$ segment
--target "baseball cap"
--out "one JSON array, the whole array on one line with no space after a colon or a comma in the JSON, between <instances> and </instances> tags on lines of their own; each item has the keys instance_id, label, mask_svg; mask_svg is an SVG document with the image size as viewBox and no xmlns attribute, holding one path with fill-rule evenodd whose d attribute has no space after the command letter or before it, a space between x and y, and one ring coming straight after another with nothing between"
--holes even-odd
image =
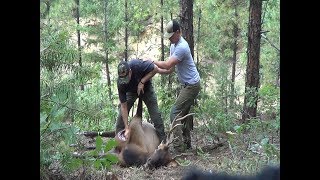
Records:
<instances>
[{"instance_id":1,"label":"baseball cap","mask_svg":"<svg viewBox=\"0 0 320 180\"><path fill-rule=\"evenodd\" d=\"M118 65L118 80L120 84L128 84L129 80L129 72L130 68L128 63L125 61L121 61Z\"/></svg>"},{"instance_id":2,"label":"baseball cap","mask_svg":"<svg viewBox=\"0 0 320 180\"><path fill-rule=\"evenodd\" d=\"M180 30L180 26L178 22L176 20L172 20L167 24L164 35L165 38L169 38L178 30Z\"/></svg>"}]
</instances>

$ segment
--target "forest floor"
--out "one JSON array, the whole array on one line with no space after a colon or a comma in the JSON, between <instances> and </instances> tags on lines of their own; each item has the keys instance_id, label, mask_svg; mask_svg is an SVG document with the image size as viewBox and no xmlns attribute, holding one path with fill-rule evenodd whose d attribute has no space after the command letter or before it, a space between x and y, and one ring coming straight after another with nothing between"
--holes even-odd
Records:
<instances>
[{"instance_id":1,"label":"forest floor","mask_svg":"<svg viewBox=\"0 0 320 180\"><path fill-rule=\"evenodd\" d=\"M244 134L234 136L238 138L228 139L227 134L222 134L215 138L211 135L212 133L200 128L195 128L191 135L192 139L192 149L188 151L188 155L180 157L180 165L173 167L163 167L153 170L145 169L142 167L121 167L118 165L112 165L110 169L97 170L92 167L82 167L72 173L65 174L62 173L53 175L52 173L50 179L87 179L138 180L142 179L165 180L176 180L180 179L191 169L197 169L205 171L220 172L224 172L230 174L242 174L244 175L255 174L260 171L260 169L267 165L280 165L280 132L278 131L271 132L270 129L263 128L264 132L254 129ZM261 141L261 137L267 137L269 140L269 144L272 144L276 151L270 154L266 154L259 140ZM95 144L92 138L83 137L83 139L88 146L94 146ZM107 141L109 138L103 138L103 141Z\"/></svg>"}]
</instances>

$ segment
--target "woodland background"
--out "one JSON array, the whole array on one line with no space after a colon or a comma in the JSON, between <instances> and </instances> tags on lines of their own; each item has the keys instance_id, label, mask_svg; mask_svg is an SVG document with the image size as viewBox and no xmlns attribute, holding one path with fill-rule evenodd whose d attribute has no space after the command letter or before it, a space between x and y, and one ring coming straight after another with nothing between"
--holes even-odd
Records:
<instances>
[{"instance_id":1,"label":"woodland background","mask_svg":"<svg viewBox=\"0 0 320 180\"><path fill-rule=\"evenodd\" d=\"M280 164L280 0L196 0L192 1L180 0L151 0L147 1L133 0L40 0L40 172L40 179L98 179L116 177L120 179L156 179L167 178L180 179L186 168L194 166L207 170L222 171L247 174L255 172L267 164ZM195 125L192 133L193 156L182 159L181 166L175 169L161 168L153 172L147 172L137 168L120 168L115 165L116 161L113 157L98 158L96 155L113 147L115 141L99 137L90 140L83 137L82 131L113 131L118 111L118 97L116 85L117 75L117 65L120 60L129 60L133 58L146 58L156 60L166 60L169 52L169 40L162 38L163 28L170 19L177 19L181 21L183 35L193 50L194 61L200 73L202 88L193 108ZM166 128L169 129L169 115L171 107L179 90L176 74L162 76L157 74L152 79ZM84 158L75 157L75 152L83 152ZM94 145L96 149L87 151L86 145ZM149 121L148 113L144 110L144 120Z\"/></svg>"}]
</instances>

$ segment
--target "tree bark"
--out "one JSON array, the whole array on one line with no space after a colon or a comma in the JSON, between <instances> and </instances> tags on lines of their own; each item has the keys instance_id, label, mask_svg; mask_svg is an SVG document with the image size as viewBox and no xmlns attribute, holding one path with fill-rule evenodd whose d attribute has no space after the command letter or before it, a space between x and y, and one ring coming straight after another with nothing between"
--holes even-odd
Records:
<instances>
[{"instance_id":1,"label":"tree bark","mask_svg":"<svg viewBox=\"0 0 320 180\"><path fill-rule=\"evenodd\" d=\"M194 57L194 47L193 28L193 0L180 0L180 23L181 27L182 35L186 40L188 42L193 59Z\"/></svg>"},{"instance_id":2,"label":"tree bark","mask_svg":"<svg viewBox=\"0 0 320 180\"><path fill-rule=\"evenodd\" d=\"M197 46L197 61L196 66L198 69L199 63L199 50L200 36L200 32L201 18L201 6L199 10L198 26L198 31Z\"/></svg>"},{"instance_id":3,"label":"tree bark","mask_svg":"<svg viewBox=\"0 0 320 180\"><path fill-rule=\"evenodd\" d=\"M164 31L163 32L164 25L164 21L163 14L161 14L161 61L165 61L164 46L164 39L163 35ZM165 84L166 80L166 76L162 75L161 76L161 86L163 86ZM161 8L162 11L163 9L163 0L160 0Z\"/></svg>"},{"instance_id":4,"label":"tree bark","mask_svg":"<svg viewBox=\"0 0 320 180\"><path fill-rule=\"evenodd\" d=\"M81 36L79 28L80 24L80 14L79 9L80 3L79 1L81 0L75 0L76 2L76 19L78 27L77 30L78 51L79 55L79 65L81 69L82 67L82 61L81 46ZM82 83L80 86L81 91L82 90L84 90L84 86Z\"/></svg>"},{"instance_id":5,"label":"tree bark","mask_svg":"<svg viewBox=\"0 0 320 180\"><path fill-rule=\"evenodd\" d=\"M129 60L128 59L128 11L127 4L127 0L125 0L125 53L124 51L125 57L125 61Z\"/></svg>"},{"instance_id":6,"label":"tree bark","mask_svg":"<svg viewBox=\"0 0 320 180\"><path fill-rule=\"evenodd\" d=\"M238 11L237 13L238 0L235 0L234 3L234 9L235 21L233 25L233 39L234 37L233 50L232 67L232 73L231 82L232 80L231 87L231 93L230 104L230 108L233 108L234 106L235 92L234 88L235 84L235 78L236 66L237 60L238 42L238 36L239 32L238 21Z\"/></svg>"},{"instance_id":7,"label":"tree bark","mask_svg":"<svg viewBox=\"0 0 320 180\"><path fill-rule=\"evenodd\" d=\"M169 73L168 80L168 91L170 92L174 92L173 91L172 89L173 89L172 85L173 81L173 73L171 73L170 75ZM170 18L172 21L173 17L173 15L171 12L170 14ZM171 44L169 41L169 49ZM170 96L171 93L168 95Z\"/></svg>"},{"instance_id":8,"label":"tree bark","mask_svg":"<svg viewBox=\"0 0 320 180\"><path fill-rule=\"evenodd\" d=\"M107 48L105 45L105 65L107 80L107 85L109 94L109 98L110 102L112 100L111 97L112 97L111 90L111 84L109 68L108 64L109 62L108 55L109 53ZM108 35L108 29L107 29L108 27L107 14L108 0L105 0L104 3L105 3L104 10L104 21L105 19L104 26L105 42L107 45Z\"/></svg>"},{"instance_id":9,"label":"tree bark","mask_svg":"<svg viewBox=\"0 0 320 180\"><path fill-rule=\"evenodd\" d=\"M260 64L259 60L260 52L261 28L261 22L262 0L250 0L249 13L249 21L248 38L248 42L247 57L248 55L246 70L245 94L242 116L242 122L245 122L249 118L256 117L257 107L258 94L259 84L259 68Z\"/></svg>"}]
</instances>

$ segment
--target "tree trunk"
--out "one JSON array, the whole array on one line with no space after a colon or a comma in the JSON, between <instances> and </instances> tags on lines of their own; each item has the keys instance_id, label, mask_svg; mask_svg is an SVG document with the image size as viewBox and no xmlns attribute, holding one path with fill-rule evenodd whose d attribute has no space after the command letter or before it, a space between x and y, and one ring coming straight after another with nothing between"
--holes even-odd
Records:
<instances>
[{"instance_id":1,"label":"tree trunk","mask_svg":"<svg viewBox=\"0 0 320 180\"><path fill-rule=\"evenodd\" d=\"M194 47L193 28L193 1L195 0L180 0L180 23L182 34L182 35L188 43L189 45L191 54L193 59L194 59ZM180 90L179 88L176 94L178 95L178 91ZM194 103L197 104L196 100L196 98Z\"/></svg>"},{"instance_id":2,"label":"tree trunk","mask_svg":"<svg viewBox=\"0 0 320 180\"><path fill-rule=\"evenodd\" d=\"M231 87L231 93L230 104L230 108L233 108L234 106L235 92L234 88L235 84L235 79L236 65L237 61L238 41L239 28L238 27L238 14L237 10L238 2L239 1L235 0L234 9L235 21L233 25L233 39L234 37L233 52L232 69L232 73L231 82L232 80Z\"/></svg>"},{"instance_id":3,"label":"tree trunk","mask_svg":"<svg viewBox=\"0 0 320 180\"><path fill-rule=\"evenodd\" d=\"M79 65L81 69L82 67L82 62L81 47L81 37L79 28L80 26L79 20L80 22L80 17L79 8L80 4L79 1L81 0L75 0L76 2L76 19L78 28L77 29L77 38L79 58ZM81 81L80 89L83 90L84 90L84 85L82 84L83 82ZM80 77L81 79L81 75L80 73Z\"/></svg>"},{"instance_id":4,"label":"tree trunk","mask_svg":"<svg viewBox=\"0 0 320 180\"><path fill-rule=\"evenodd\" d=\"M276 82L276 86L279 87L280 87L280 62L278 62L277 75ZM278 54L278 59L280 59L279 55Z\"/></svg>"},{"instance_id":5,"label":"tree trunk","mask_svg":"<svg viewBox=\"0 0 320 180\"><path fill-rule=\"evenodd\" d=\"M248 55L246 70L245 94L242 116L242 122L245 122L249 118L256 117L257 107L258 94L257 94L259 86L259 61L260 51L261 29L261 22L262 0L250 0L249 13L249 21L248 38L248 42L247 57Z\"/></svg>"},{"instance_id":6,"label":"tree trunk","mask_svg":"<svg viewBox=\"0 0 320 180\"><path fill-rule=\"evenodd\" d=\"M201 7L199 10L198 26L198 31L197 46L197 61L196 66L198 69L199 61L199 50L200 36L200 26L201 22L200 24L201 20Z\"/></svg>"},{"instance_id":7,"label":"tree trunk","mask_svg":"<svg viewBox=\"0 0 320 180\"><path fill-rule=\"evenodd\" d=\"M112 97L111 90L111 84L109 68L108 63L108 53L109 55L108 50L106 45L105 47L105 64L107 80L107 85L109 94L109 98L110 102L112 100L111 97ZM105 3L104 10L104 21L105 19L104 26L105 42L107 44L108 37L108 33L107 26L108 28L107 14L108 0L105 0L104 3Z\"/></svg>"},{"instance_id":8,"label":"tree trunk","mask_svg":"<svg viewBox=\"0 0 320 180\"><path fill-rule=\"evenodd\" d=\"M193 0L180 0L180 23L181 27L182 35L186 40L188 42L193 59L194 57L194 47L193 28Z\"/></svg>"},{"instance_id":9,"label":"tree trunk","mask_svg":"<svg viewBox=\"0 0 320 180\"><path fill-rule=\"evenodd\" d=\"M172 85L173 81L173 73L170 73L168 79L168 92L173 92L172 89L173 89ZM170 14L170 18L172 21L173 17L172 13L170 13ZM169 49L171 44L169 41Z\"/></svg>"},{"instance_id":10,"label":"tree trunk","mask_svg":"<svg viewBox=\"0 0 320 180\"><path fill-rule=\"evenodd\" d=\"M163 23L163 14L161 14L161 61L164 61L164 40L163 36L162 36L164 32L163 29L164 28L163 25L164 21ZM163 0L161 0L161 9L163 9Z\"/></svg>"},{"instance_id":11,"label":"tree trunk","mask_svg":"<svg viewBox=\"0 0 320 180\"><path fill-rule=\"evenodd\" d=\"M164 56L165 58L164 49L164 41L163 34L164 32L163 30L164 26L163 28L164 23L163 18L163 14L161 14L161 61L164 61L165 60ZM163 86L165 84L166 80L166 76L162 75L161 76L161 86ZM163 0L160 0L161 8L162 11L163 9Z\"/></svg>"},{"instance_id":12,"label":"tree trunk","mask_svg":"<svg viewBox=\"0 0 320 180\"><path fill-rule=\"evenodd\" d=\"M125 54L124 52L125 56L125 61L129 60L128 59L128 11L127 4L127 0L125 0Z\"/></svg>"}]
</instances>

